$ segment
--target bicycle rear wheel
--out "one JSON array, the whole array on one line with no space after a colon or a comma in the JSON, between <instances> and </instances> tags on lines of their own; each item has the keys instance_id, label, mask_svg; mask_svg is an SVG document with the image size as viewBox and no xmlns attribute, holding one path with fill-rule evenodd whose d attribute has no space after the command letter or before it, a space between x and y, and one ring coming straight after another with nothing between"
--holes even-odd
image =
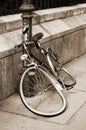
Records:
<instances>
[{"instance_id":1,"label":"bicycle rear wheel","mask_svg":"<svg viewBox=\"0 0 86 130\"><path fill-rule=\"evenodd\" d=\"M51 49L49 49L49 51L47 55L47 60L52 72L57 78L57 79L61 84L62 82L63 87L66 87L67 90L72 88L76 83L75 77L74 79L73 77L70 73L69 71L68 71L63 67L62 66L58 61L57 59L59 58L55 58L55 53L54 55Z\"/></svg>"},{"instance_id":2,"label":"bicycle rear wheel","mask_svg":"<svg viewBox=\"0 0 86 130\"><path fill-rule=\"evenodd\" d=\"M64 68L63 67L58 71L59 81L64 84L67 90L72 89L70 88L74 88L73 87L76 83L76 81L73 77L69 72L70 71L68 71Z\"/></svg>"},{"instance_id":3,"label":"bicycle rear wheel","mask_svg":"<svg viewBox=\"0 0 86 130\"><path fill-rule=\"evenodd\" d=\"M59 89L59 87L61 87L60 83L56 81L46 72L40 67L31 67L27 69L26 69L23 74L20 82L20 96L22 100L22 101L26 108L30 110L32 112L38 115L49 117L55 116L60 114L65 110L66 106L66 102L64 97L62 93ZM52 88L56 88L57 89L52 89Z\"/></svg>"}]
</instances>

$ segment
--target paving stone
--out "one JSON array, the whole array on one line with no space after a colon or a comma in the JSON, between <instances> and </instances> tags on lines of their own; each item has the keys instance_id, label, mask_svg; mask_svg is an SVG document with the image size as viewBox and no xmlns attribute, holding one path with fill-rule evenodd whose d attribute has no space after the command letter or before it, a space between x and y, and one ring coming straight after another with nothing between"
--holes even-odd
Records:
<instances>
[{"instance_id":1,"label":"paving stone","mask_svg":"<svg viewBox=\"0 0 86 130\"><path fill-rule=\"evenodd\" d=\"M72 117L70 121L68 122L67 127L66 129L71 130L86 130L86 101L84 105L83 103L83 105L76 114L76 115Z\"/></svg>"},{"instance_id":2,"label":"paving stone","mask_svg":"<svg viewBox=\"0 0 86 130\"><path fill-rule=\"evenodd\" d=\"M13 113L9 113L5 112L5 113L0 111L0 130L43 130L47 129L48 130L56 130L57 129L62 130L64 127L64 130L66 130L65 127L66 126L62 126L54 123L55 124L52 123L39 120L23 116L14 114Z\"/></svg>"},{"instance_id":3,"label":"paving stone","mask_svg":"<svg viewBox=\"0 0 86 130\"><path fill-rule=\"evenodd\" d=\"M0 110L10 112L17 114L18 114L31 117L39 119L44 121L48 121L56 123L65 124L70 120L70 119L79 109L85 102L86 100L86 93L77 91L76 90L72 90L74 91L71 91L64 96L66 96L67 104L67 108L65 112L58 116L51 118L46 118L39 116L36 115L26 109L22 103L19 96L17 95L15 95L6 100L1 105ZM46 103L45 106L46 108Z\"/></svg>"},{"instance_id":4,"label":"paving stone","mask_svg":"<svg viewBox=\"0 0 86 130\"><path fill-rule=\"evenodd\" d=\"M74 117L73 115L69 122L65 125L56 123L54 123L47 121L41 121L39 118L38 120L34 118L30 118L26 116L19 115L14 113L4 112L0 111L0 130L11 130L9 129L16 130L28 130L26 129L35 130L41 130L39 129L43 130L47 129L48 130L57 130L55 129L62 130L86 130L86 122L85 124L86 120L86 102L79 110Z\"/></svg>"},{"instance_id":5,"label":"paving stone","mask_svg":"<svg viewBox=\"0 0 86 130\"><path fill-rule=\"evenodd\" d=\"M66 67L72 74L76 79L76 83L77 82L75 86L75 89L82 90L80 91L85 91L86 93L86 83L85 85L86 77L86 54L83 55L78 58L74 60L70 63L66 65ZM78 59L78 63L77 65L77 61Z\"/></svg>"}]
</instances>

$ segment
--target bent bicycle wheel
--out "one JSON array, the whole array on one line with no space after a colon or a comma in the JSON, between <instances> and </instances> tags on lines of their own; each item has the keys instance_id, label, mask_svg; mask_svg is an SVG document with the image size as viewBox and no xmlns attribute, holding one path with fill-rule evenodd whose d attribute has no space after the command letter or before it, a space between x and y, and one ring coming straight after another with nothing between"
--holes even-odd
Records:
<instances>
[{"instance_id":1,"label":"bent bicycle wheel","mask_svg":"<svg viewBox=\"0 0 86 130\"><path fill-rule=\"evenodd\" d=\"M65 110L66 106L66 102L64 97L62 93L59 89L61 86L58 82L40 67L29 67L31 68L27 68L24 72L21 79L20 84L20 96L22 100L23 103L27 109L36 114L39 115L47 117L50 117L55 116L60 114Z\"/></svg>"},{"instance_id":2,"label":"bent bicycle wheel","mask_svg":"<svg viewBox=\"0 0 86 130\"><path fill-rule=\"evenodd\" d=\"M64 83L65 86L67 90L73 88L73 87L76 83L76 81L73 77L69 72L70 71L68 71L64 68L62 67L58 72L59 78L59 82L60 80L63 84Z\"/></svg>"},{"instance_id":3,"label":"bent bicycle wheel","mask_svg":"<svg viewBox=\"0 0 86 130\"><path fill-rule=\"evenodd\" d=\"M73 76L69 73L71 72L67 71L64 67L62 67L60 63L56 60L58 58L54 59L56 58L51 55L55 55L51 53L53 53L51 49L49 49L49 54L47 54L47 60L53 74L54 75L56 76L58 81L60 81L60 83L62 83L67 89L71 89L73 86L74 84L75 86L76 82L75 78L73 78Z\"/></svg>"}]
</instances>

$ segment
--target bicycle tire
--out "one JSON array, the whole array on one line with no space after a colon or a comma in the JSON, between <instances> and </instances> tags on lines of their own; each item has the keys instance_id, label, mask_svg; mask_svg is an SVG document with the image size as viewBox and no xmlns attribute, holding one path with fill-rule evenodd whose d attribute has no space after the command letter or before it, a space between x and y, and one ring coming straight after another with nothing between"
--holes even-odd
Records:
<instances>
[{"instance_id":1,"label":"bicycle tire","mask_svg":"<svg viewBox=\"0 0 86 130\"><path fill-rule=\"evenodd\" d=\"M56 56L54 54L50 54L50 53L54 53L52 51L48 53L47 54L47 60L50 67L50 69L54 76L56 76L58 81L61 83L62 83L63 87L66 87L67 90L73 88L73 87L76 83L76 82L75 78L71 75L69 71L63 67L62 66L56 59L58 58L54 59L56 58L53 58ZM53 55L54 55L54 57L52 56Z\"/></svg>"},{"instance_id":2,"label":"bicycle tire","mask_svg":"<svg viewBox=\"0 0 86 130\"><path fill-rule=\"evenodd\" d=\"M26 108L35 114L42 116L48 117L52 117L60 114L64 111L66 107L66 103L65 98L61 91L60 91L59 87L61 87L61 84L54 79L55 78L51 76L53 75L49 75L41 66L37 67L33 66L34 67L30 67L25 70L21 78L20 85L20 96L22 101ZM30 94L32 95L25 94L24 88L25 86L24 87L25 82L28 86L27 85L28 92L27 90L25 91L29 93ZM28 79L28 84L26 78L26 76ZM31 93L31 90L32 89L33 89L32 92L34 93ZM51 89L54 88L56 89ZM31 81L32 79L32 83ZM50 87L51 86L53 87ZM31 86L31 89L30 88Z\"/></svg>"},{"instance_id":3,"label":"bicycle tire","mask_svg":"<svg viewBox=\"0 0 86 130\"><path fill-rule=\"evenodd\" d=\"M69 89L73 88L76 83L75 77L74 79L73 77L68 70L63 67L58 71L59 79L59 81L63 83L68 91Z\"/></svg>"}]
</instances>

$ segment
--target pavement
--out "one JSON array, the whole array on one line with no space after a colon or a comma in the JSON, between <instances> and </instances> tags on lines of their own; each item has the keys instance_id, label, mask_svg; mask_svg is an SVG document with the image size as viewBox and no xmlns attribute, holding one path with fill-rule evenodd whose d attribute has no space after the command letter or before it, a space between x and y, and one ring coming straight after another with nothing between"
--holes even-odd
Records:
<instances>
[{"instance_id":1,"label":"pavement","mask_svg":"<svg viewBox=\"0 0 86 130\"><path fill-rule=\"evenodd\" d=\"M1 102L0 103L0 130L86 130L86 82L85 84L86 78L86 54L83 54L83 55L72 61L65 66L72 74L76 79L77 82L74 88L66 92L65 92L67 104L67 108L63 113L58 116L53 117L49 118L38 116L32 113L26 109L22 103L20 98L18 94L17 93L13 95Z\"/></svg>"}]
</instances>

